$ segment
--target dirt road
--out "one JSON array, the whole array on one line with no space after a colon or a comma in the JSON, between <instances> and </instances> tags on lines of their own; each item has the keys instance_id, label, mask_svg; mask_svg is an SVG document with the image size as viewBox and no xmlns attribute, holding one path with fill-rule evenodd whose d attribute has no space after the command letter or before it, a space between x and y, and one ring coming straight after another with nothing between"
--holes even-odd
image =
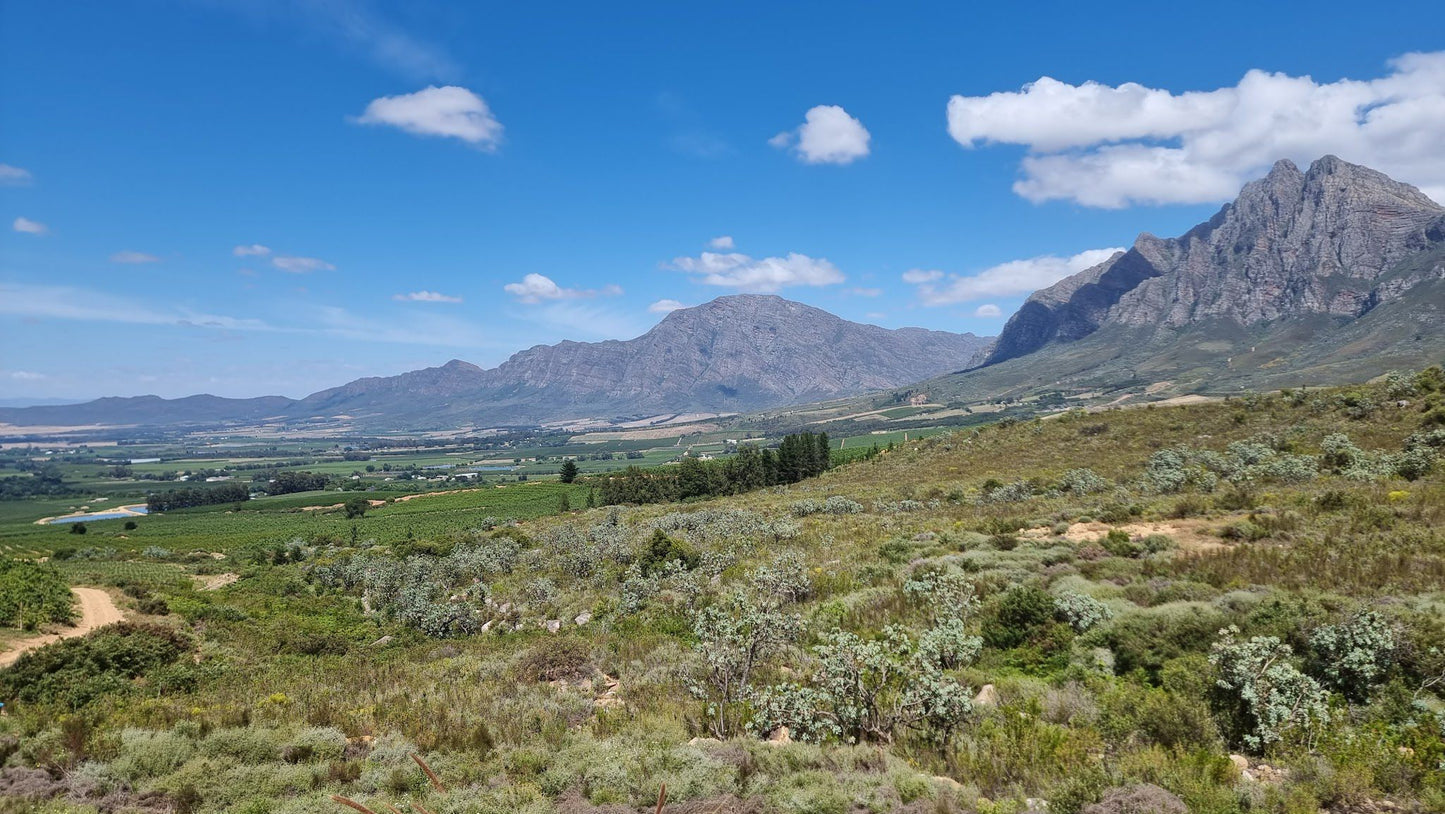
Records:
<instances>
[{"instance_id":1,"label":"dirt road","mask_svg":"<svg viewBox=\"0 0 1445 814\"><path fill-rule=\"evenodd\" d=\"M16 641L9 649L0 654L0 668L7 667L13 663L25 652L65 639L84 635L95 629L121 621L124 615L106 592L99 588L71 588L81 605L81 618L77 625L54 634L46 634Z\"/></svg>"}]
</instances>

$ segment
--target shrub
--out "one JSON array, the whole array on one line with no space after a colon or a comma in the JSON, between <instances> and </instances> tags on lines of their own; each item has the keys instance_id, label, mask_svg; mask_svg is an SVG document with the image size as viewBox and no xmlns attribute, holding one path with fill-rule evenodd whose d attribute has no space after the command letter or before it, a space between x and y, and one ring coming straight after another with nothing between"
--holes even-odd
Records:
<instances>
[{"instance_id":1,"label":"shrub","mask_svg":"<svg viewBox=\"0 0 1445 814\"><path fill-rule=\"evenodd\" d=\"M190 649L189 641L180 633L162 626L123 622L96 630L84 637L71 639L23 654L15 664L0 673L0 696L34 704L55 702L77 709L102 695L125 695L135 689L133 680L175 662Z\"/></svg>"},{"instance_id":2,"label":"shrub","mask_svg":"<svg viewBox=\"0 0 1445 814\"><path fill-rule=\"evenodd\" d=\"M1353 701L1362 702L1367 700L1373 686L1380 681L1394 663L1397 646L1395 629L1376 612L1366 611L1355 615L1343 623L1321 626L1311 634L1309 644L1315 673L1323 678L1325 684Z\"/></svg>"},{"instance_id":3,"label":"shrub","mask_svg":"<svg viewBox=\"0 0 1445 814\"><path fill-rule=\"evenodd\" d=\"M1058 488L1062 491L1077 495L1085 495L1103 491L1110 487L1110 481L1087 468L1077 468L1066 471L1060 479Z\"/></svg>"},{"instance_id":4,"label":"shrub","mask_svg":"<svg viewBox=\"0 0 1445 814\"><path fill-rule=\"evenodd\" d=\"M649 576L666 563L675 562L686 570L691 570L697 567L700 562L700 555L680 541L668 536L662 529L655 529L638 562L644 576Z\"/></svg>"},{"instance_id":5,"label":"shrub","mask_svg":"<svg viewBox=\"0 0 1445 814\"><path fill-rule=\"evenodd\" d=\"M791 603L786 592L763 590L750 593L735 589L721 601L695 611L693 617L694 650L702 663L688 689L694 696L706 702L710 729L716 737L725 738L738 727L738 704L751 699L753 678L759 665L771 655L796 640L802 629L802 619L787 608Z\"/></svg>"},{"instance_id":6,"label":"shrub","mask_svg":"<svg viewBox=\"0 0 1445 814\"><path fill-rule=\"evenodd\" d=\"M53 566L0 557L0 627L19 627L30 631L46 623L69 623L74 619L73 596L63 576Z\"/></svg>"},{"instance_id":7,"label":"shrub","mask_svg":"<svg viewBox=\"0 0 1445 814\"><path fill-rule=\"evenodd\" d=\"M565 637L544 639L532 648L519 659L516 666L517 673L525 679L535 681L576 680L587 677L593 673L590 650L585 642L577 638Z\"/></svg>"},{"instance_id":8,"label":"shrub","mask_svg":"<svg viewBox=\"0 0 1445 814\"><path fill-rule=\"evenodd\" d=\"M1020 480L985 491L983 498L984 503L995 503L1018 502L1029 500L1034 496L1034 489L1033 484L1025 480Z\"/></svg>"},{"instance_id":9,"label":"shrub","mask_svg":"<svg viewBox=\"0 0 1445 814\"><path fill-rule=\"evenodd\" d=\"M1231 626L1222 630L1208 657L1216 671L1219 702L1235 737L1248 748L1258 751L1282 741L1301 730L1306 732L1329 719L1325 692L1318 683L1293 665L1293 650L1277 638L1270 636L1256 636L1247 641L1239 641L1239 628Z\"/></svg>"},{"instance_id":10,"label":"shrub","mask_svg":"<svg viewBox=\"0 0 1445 814\"><path fill-rule=\"evenodd\" d=\"M1052 622L1056 611L1056 602L1052 596L1038 588L1030 586L1016 586L995 599L987 610L983 626L983 639L991 648L1008 649L1020 646L1027 641L1039 630Z\"/></svg>"},{"instance_id":11,"label":"shrub","mask_svg":"<svg viewBox=\"0 0 1445 814\"><path fill-rule=\"evenodd\" d=\"M1104 792L1099 802L1082 809L1082 814L1189 814L1189 811L1181 799L1170 792L1156 785L1146 783L1133 786L1112 788Z\"/></svg>"},{"instance_id":12,"label":"shrub","mask_svg":"<svg viewBox=\"0 0 1445 814\"><path fill-rule=\"evenodd\" d=\"M1134 542L1129 534L1123 529L1112 529L1099 541L1103 548L1115 557L1136 558L1144 549Z\"/></svg>"},{"instance_id":13,"label":"shrub","mask_svg":"<svg viewBox=\"0 0 1445 814\"><path fill-rule=\"evenodd\" d=\"M1056 614L1063 621L1071 626L1076 632L1081 633L1113 617L1112 611L1101 602L1087 595L1071 591L1064 591L1055 597Z\"/></svg>"},{"instance_id":14,"label":"shrub","mask_svg":"<svg viewBox=\"0 0 1445 814\"><path fill-rule=\"evenodd\" d=\"M823 641L812 649L818 663L808 684L777 685L760 694L754 729L765 731L784 725L806 740L840 739L848 743L875 742L891 743L899 729L919 729L936 741L945 741L972 710L971 692L955 679L946 675L927 648L919 648L902 629L891 625L876 639L867 640L839 629L823 636ZM977 653L977 639L970 650Z\"/></svg>"}]
</instances>

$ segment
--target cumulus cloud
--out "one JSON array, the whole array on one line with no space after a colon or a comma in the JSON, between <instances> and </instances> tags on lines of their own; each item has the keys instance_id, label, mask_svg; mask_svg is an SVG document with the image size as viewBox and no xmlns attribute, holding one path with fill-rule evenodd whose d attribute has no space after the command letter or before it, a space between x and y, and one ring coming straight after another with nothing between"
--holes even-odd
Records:
<instances>
[{"instance_id":1,"label":"cumulus cloud","mask_svg":"<svg viewBox=\"0 0 1445 814\"><path fill-rule=\"evenodd\" d=\"M25 217L17 217L13 222L12 227L14 231L21 233L36 235L44 235L49 232L49 228L44 224Z\"/></svg>"},{"instance_id":2,"label":"cumulus cloud","mask_svg":"<svg viewBox=\"0 0 1445 814\"><path fill-rule=\"evenodd\" d=\"M680 301L673 299L661 299L649 305L648 310L651 313L658 313L663 314L689 307Z\"/></svg>"},{"instance_id":3,"label":"cumulus cloud","mask_svg":"<svg viewBox=\"0 0 1445 814\"><path fill-rule=\"evenodd\" d=\"M336 269L334 265L318 258L279 255L272 258L271 262L274 267L290 273L303 274L318 271L331 271Z\"/></svg>"},{"instance_id":4,"label":"cumulus cloud","mask_svg":"<svg viewBox=\"0 0 1445 814\"><path fill-rule=\"evenodd\" d=\"M997 318L1001 316L1002 312L999 306L995 304L984 304L977 307L974 312L974 316L982 318Z\"/></svg>"},{"instance_id":5,"label":"cumulus cloud","mask_svg":"<svg viewBox=\"0 0 1445 814\"><path fill-rule=\"evenodd\" d=\"M991 267L973 275L941 275L917 280L918 294L924 305L931 306L949 305L991 297L1002 297L1024 295L1053 284L1071 275L1101 263L1124 249L1116 248L1085 250L1068 258L1050 255L1011 261Z\"/></svg>"},{"instance_id":6,"label":"cumulus cloud","mask_svg":"<svg viewBox=\"0 0 1445 814\"><path fill-rule=\"evenodd\" d=\"M797 157L805 163L813 164L826 163L844 165L868 155L871 136L859 120L849 115L841 106L819 104L805 113L805 122L797 128L780 133L769 140L769 144L780 149L791 148Z\"/></svg>"},{"instance_id":7,"label":"cumulus cloud","mask_svg":"<svg viewBox=\"0 0 1445 814\"><path fill-rule=\"evenodd\" d=\"M463 302L461 297L447 295L432 291L423 290L407 293L401 293L393 295L392 299L397 301L408 302L437 303L459 303Z\"/></svg>"},{"instance_id":8,"label":"cumulus cloud","mask_svg":"<svg viewBox=\"0 0 1445 814\"><path fill-rule=\"evenodd\" d=\"M110 256L109 260L114 263L125 264L142 264L159 262L160 258L154 255L142 252L129 250L124 250L115 253Z\"/></svg>"},{"instance_id":9,"label":"cumulus cloud","mask_svg":"<svg viewBox=\"0 0 1445 814\"><path fill-rule=\"evenodd\" d=\"M24 186L28 185L32 182L33 178L32 174L27 170L16 166L0 163L0 186Z\"/></svg>"},{"instance_id":10,"label":"cumulus cloud","mask_svg":"<svg viewBox=\"0 0 1445 814\"><path fill-rule=\"evenodd\" d=\"M601 289L581 289L561 287L548 277L537 273L529 273L519 282L504 285L504 290L516 297L518 301L527 304L536 304L546 300L564 300L620 295L623 291L619 286L611 285L605 286Z\"/></svg>"},{"instance_id":11,"label":"cumulus cloud","mask_svg":"<svg viewBox=\"0 0 1445 814\"><path fill-rule=\"evenodd\" d=\"M825 286L843 282L846 278L829 260L791 252L785 257L769 257L757 259L741 253L725 253L703 252L697 257L677 257L666 267L694 275L697 281L707 285L734 288L743 291L762 293L775 292L783 288L801 286Z\"/></svg>"},{"instance_id":12,"label":"cumulus cloud","mask_svg":"<svg viewBox=\"0 0 1445 814\"><path fill-rule=\"evenodd\" d=\"M713 238L708 243L709 248L718 251L729 251L735 248L735 243L733 237L725 235Z\"/></svg>"},{"instance_id":13,"label":"cumulus cloud","mask_svg":"<svg viewBox=\"0 0 1445 814\"><path fill-rule=\"evenodd\" d=\"M415 93L377 98L370 102L361 116L354 119L357 123L392 126L414 135L456 138L483 150L494 151L500 143L504 129L483 99L468 89L457 86L431 86Z\"/></svg>"},{"instance_id":14,"label":"cumulus cloud","mask_svg":"<svg viewBox=\"0 0 1445 814\"><path fill-rule=\"evenodd\" d=\"M233 256L239 257L254 256L263 256L268 255L272 252L269 247L259 244L252 244L248 245L239 245L233 248L232 252Z\"/></svg>"},{"instance_id":15,"label":"cumulus cloud","mask_svg":"<svg viewBox=\"0 0 1445 814\"><path fill-rule=\"evenodd\" d=\"M1261 175L1277 160L1286 157L1304 165L1325 154L1335 154L1417 185L1435 200L1445 200L1445 152L1440 149L1438 134L1445 131L1445 51L1407 54L1389 62L1389 72L1381 78L1320 83L1309 77L1251 70L1235 85L1206 91L1176 93L1132 83L1112 86L1094 82L1072 85L1045 76L1017 91L974 97L955 95L947 105L949 135L966 148L993 143L1021 144L1030 149L1013 190L1030 201L1068 200L1089 206L1117 208L1135 204L1205 203L1231 199L1245 182Z\"/></svg>"}]
</instances>

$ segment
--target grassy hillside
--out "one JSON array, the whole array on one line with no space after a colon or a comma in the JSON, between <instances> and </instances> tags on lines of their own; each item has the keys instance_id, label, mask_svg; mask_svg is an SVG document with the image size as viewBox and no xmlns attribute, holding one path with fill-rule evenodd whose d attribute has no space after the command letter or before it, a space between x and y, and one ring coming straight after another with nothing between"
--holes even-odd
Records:
<instances>
[{"instance_id":1,"label":"grassy hillside","mask_svg":"<svg viewBox=\"0 0 1445 814\"><path fill-rule=\"evenodd\" d=\"M262 512L178 514L157 547L86 551L53 564L73 582L108 585L132 618L126 625L36 651L1 673L0 810L348 811L333 794L374 810L573 812L651 810L664 783L670 811L953 811L1166 812L1445 810L1445 385L1437 371L1349 389L1298 391L1200 405L1073 413L934 435L797 485L695 504L509 514L493 528L440 503L424 525L402 523L434 497L387 507L331 534L269 525ZM21 549L43 554L55 535L23 539Z\"/></svg>"}]
</instances>

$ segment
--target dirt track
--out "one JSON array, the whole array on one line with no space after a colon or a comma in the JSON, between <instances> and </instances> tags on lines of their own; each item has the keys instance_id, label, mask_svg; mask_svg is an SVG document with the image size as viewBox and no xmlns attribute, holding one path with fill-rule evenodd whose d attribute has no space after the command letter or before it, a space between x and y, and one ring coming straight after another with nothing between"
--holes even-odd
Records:
<instances>
[{"instance_id":1,"label":"dirt track","mask_svg":"<svg viewBox=\"0 0 1445 814\"><path fill-rule=\"evenodd\" d=\"M58 633L36 636L15 642L12 648L0 654L0 668L7 667L14 662L25 652L65 639L84 635L97 628L121 621L124 615L104 590L93 588L71 588L81 605L81 617L79 623Z\"/></svg>"}]
</instances>

